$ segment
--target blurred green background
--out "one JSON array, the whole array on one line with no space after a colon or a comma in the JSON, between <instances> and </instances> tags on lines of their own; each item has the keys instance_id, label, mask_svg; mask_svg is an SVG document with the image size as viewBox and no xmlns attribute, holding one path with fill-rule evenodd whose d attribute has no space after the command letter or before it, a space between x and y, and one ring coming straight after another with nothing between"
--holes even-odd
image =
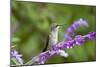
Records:
<instances>
[{"instance_id":1,"label":"blurred green background","mask_svg":"<svg viewBox=\"0 0 100 67\"><path fill-rule=\"evenodd\" d=\"M37 54L41 53L41 52L45 45L47 36L49 35L50 31L50 25L53 23L61 24L65 24L64 26L60 28L59 35L59 40L60 42L63 38L66 31L66 28L72 24L73 22L74 21L80 18L82 18L86 20L88 22L89 26L90 27L84 28L82 27L75 31L75 34L79 34L84 35L91 31L96 31L96 6L81 5L63 4L47 3L31 2L17 1L11 0L11 46L16 46L13 49L17 50L19 53L23 55L22 57L24 61L24 63L28 62L32 57L37 55ZM91 41L89 40L82 45L80 46L75 46L74 48L70 49L65 49L65 51L69 53L69 57L67 58L66 58L59 56L54 56L47 60L46 63L46 64L61 63L77 62L86 61L95 61L96 59L96 40Z\"/></svg>"}]
</instances>

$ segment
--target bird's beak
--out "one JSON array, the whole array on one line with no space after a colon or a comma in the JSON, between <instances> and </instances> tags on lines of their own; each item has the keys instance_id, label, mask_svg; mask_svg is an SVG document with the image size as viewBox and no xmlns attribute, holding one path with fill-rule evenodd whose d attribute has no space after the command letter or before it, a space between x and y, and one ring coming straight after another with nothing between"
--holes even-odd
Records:
<instances>
[{"instance_id":1,"label":"bird's beak","mask_svg":"<svg viewBox=\"0 0 100 67\"><path fill-rule=\"evenodd\" d=\"M60 24L57 26L62 26L67 24Z\"/></svg>"}]
</instances>

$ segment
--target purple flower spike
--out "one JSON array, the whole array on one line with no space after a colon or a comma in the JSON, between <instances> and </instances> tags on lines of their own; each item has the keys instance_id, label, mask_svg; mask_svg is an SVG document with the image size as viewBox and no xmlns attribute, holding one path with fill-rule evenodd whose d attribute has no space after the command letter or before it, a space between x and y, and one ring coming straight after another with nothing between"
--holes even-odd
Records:
<instances>
[{"instance_id":1,"label":"purple flower spike","mask_svg":"<svg viewBox=\"0 0 100 67\"><path fill-rule=\"evenodd\" d=\"M74 31L78 28L82 26L84 26L88 27L88 25L86 21L81 18L80 19L74 22L67 30L67 34L73 36L74 35Z\"/></svg>"},{"instance_id":2,"label":"purple flower spike","mask_svg":"<svg viewBox=\"0 0 100 67\"><path fill-rule=\"evenodd\" d=\"M21 57L23 56L21 54L17 54L19 53L15 50L13 51L11 51L11 57L15 57L20 64L23 64L23 61Z\"/></svg>"},{"instance_id":3,"label":"purple flower spike","mask_svg":"<svg viewBox=\"0 0 100 67\"><path fill-rule=\"evenodd\" d=\"M85 38L80 35L78 35L76 36L75 37L74 41L76 45L82 45L80 44L84 43L85 40L83 39Z\"/></svg>"},{"instance_id":4,"label":"purple flower spike","mask_svg":"<svg viewBox=\"0 0 100 67\"><path fill-rule=\"evenodd\" d=\"M91 40L95 38L96 37L96 33L94 32L89 32L87 36L87 38Z\"/></svg>"}]
</instances>

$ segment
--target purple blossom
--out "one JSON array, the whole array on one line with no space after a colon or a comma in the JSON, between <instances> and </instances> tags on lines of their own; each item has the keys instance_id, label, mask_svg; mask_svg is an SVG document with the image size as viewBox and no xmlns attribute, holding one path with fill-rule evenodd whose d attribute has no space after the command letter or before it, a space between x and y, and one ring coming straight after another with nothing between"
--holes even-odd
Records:
<instances>
[{"instance_id":1,"label":"purple blossom","mask_svg":"<svg viewBox=\"0 0 100 67\"><path fill-rule=\"evenodd\" d=\"M96 33L94 32L89 32L88 35L86 35L87 38L91 40L95 38L96 37Z\"/></svg>"},{"instance_id":2,"label":"purple blossom","mask_svg":"<svg viewBox=\"0 0 100 67\"><path fill-rule=\"evenodd\" d=\"M21 54L17 54L19 53L15 50L11 51L11 57L17 58L15 59L21 64L23 64L23 61L21 57L23 56Z\"/></svg>"},{"instance_id":3,"label":"purple blossom","mask_svg":"<svg viewBox=\"0 0 100 67\"><path fill-rule=\"evenodd\" d=\"M74 35L74 31L78 28L82 26L84 26L88 27L88 25L86 21L81 18L80 19L74 22L67 30L67 34L73 36Z\"/></svg>"},{"instance_id":4,"label":"purple blossom","mask_svg":"<svg viewBox=\"0 0 100 67\"><path fill-rule=\"evenodd\" d=\"M74 41L76 45L80 45L84 43L85 39L84 41L84 37L81 36L83 35L79 35L75 36L75 37Z\"/></svg>"},{"instance_id":5,"label":"purple blossom","mask_svg":"<svg viewBox=\"0 0 100 67\"><path fill-rule=\"evenodd\" d=\"M72 48L73 46L74 40L70 40L72 41L68 41L66 45L68 46L63 48Z\"/></svg>"}]
</instances>

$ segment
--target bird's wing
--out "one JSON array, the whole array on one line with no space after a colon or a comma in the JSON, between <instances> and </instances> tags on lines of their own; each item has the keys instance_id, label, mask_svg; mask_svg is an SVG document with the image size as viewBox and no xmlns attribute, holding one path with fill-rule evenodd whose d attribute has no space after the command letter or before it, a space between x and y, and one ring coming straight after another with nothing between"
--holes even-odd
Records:
<instances>
[{"instance_id":1,"label":"bird's wing","mask_svg":"<svg viewBox=\"0 0 100 67\"><path fill-rule=\"evenodd\" d=\"M43 50L41 51L44 52L47 50L49 43L49 36L47 36L47 38L45 46Z\"/></svg>"}]
</instances>

